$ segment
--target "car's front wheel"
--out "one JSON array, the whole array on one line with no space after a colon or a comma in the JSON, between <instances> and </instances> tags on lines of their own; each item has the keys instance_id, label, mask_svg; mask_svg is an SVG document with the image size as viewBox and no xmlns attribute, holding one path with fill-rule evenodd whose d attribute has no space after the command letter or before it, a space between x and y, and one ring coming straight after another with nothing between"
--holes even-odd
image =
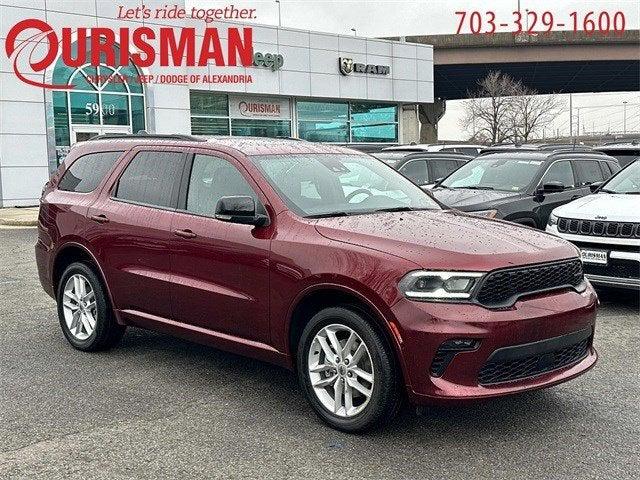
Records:
<instances>
[{"instance_id":1,"label":"car's front wheel","mask_svg":"<svg viewBox=\"0 0 640 480\"><path fill-rule=\"evenodd\" d=\"M79 350L92 351L107 349L115 345L121 339L126 327L117 324L103 286L101 280L89 266L79 261L68 266L63 273L58 286L57 298L59 319L62 330L69 343Z\"/></svg>"},{"instance_id":2,"label":"car's front wheel","mask_svg":"<svg viewBox=\"0 0 640 480\"><path fill-rule=\"evenodd\" d=\"M344 431L355 432L371 429L391 420L396 414L401 402L400 379L393 352L385 339L373 326L368 318L355 310L342 307L333 307L325 309L314 315L305 328L300 339L297 356L297 367L300 382L310 403L318 415L331 426Z\"/></svg>"}]
</instances>

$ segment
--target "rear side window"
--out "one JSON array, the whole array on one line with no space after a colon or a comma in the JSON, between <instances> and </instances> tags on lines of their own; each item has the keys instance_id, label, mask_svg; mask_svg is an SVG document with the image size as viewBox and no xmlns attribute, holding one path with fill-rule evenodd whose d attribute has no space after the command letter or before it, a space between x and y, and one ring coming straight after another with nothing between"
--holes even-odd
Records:
<instances>
[{"instance_id":1,"label":"rear side window","mask_svg":"<svg viewBox=\"0 0 640 480\"><path fill-rule=\"evenodd\" d=\"M418 185L424 185L428 183L428 179L426 162L422 160L415 160L409 162L402 167L401 167L399 171L413 182Z\"/></svg>"},{"instance_id":2,"label":"rear side window","mask_svg":"<svg viewBox=\"0 0 640 480\"><path fill-rule=\"evenodd\" d=\"M73 163L67 170L59 182L58 186L59 190L82 193L86 193L94 191L123 152L118 150L117 152L101 152L85 155L77 159Z\"/></svg>"},{"instance_id":3,"label":"rear side window","mask_svg":"<svg viewBox=\"0 0 640 480\"><path fill-rule=\"evenodd\" d=\"M137 154L129 164L118 181L115 197L119 199L142 204L171 208L176 208L178 192L184 165L184 154L179 152L144 151Z\"/></svg>"},{"instance_id":4,"label":"rear side window","mask_svg":"<svg viewBox=\"0 0 640 480\"><path fill-rule=\"evenodd\" d=\"M604 177L598 161L577 161L578 169L578 180L580 186L590 185L591 183L603 181Z\"/></svg>"}]
</instances>

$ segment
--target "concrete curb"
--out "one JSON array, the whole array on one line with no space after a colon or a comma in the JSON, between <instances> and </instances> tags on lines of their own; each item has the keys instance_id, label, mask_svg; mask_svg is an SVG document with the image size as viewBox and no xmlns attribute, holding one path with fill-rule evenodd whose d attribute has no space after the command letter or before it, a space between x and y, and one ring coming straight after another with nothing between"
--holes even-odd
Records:
<instances>
[{"instance_id":1,"label":"concrete curb","mask_svg":"<svg viewBox=\"0 0 640 480\"><path fill-rule=\"evenodd\" d=\"M6 208L4 209L0 209L0 226L24 227L37 226L38 222L38 208Z\"/></svg>"}]
</instances>

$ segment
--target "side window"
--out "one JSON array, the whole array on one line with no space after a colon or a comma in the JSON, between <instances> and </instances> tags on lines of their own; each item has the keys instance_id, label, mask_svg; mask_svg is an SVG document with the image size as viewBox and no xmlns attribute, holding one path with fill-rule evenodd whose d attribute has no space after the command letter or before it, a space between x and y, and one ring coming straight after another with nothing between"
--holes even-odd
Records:
<instances>
[{"instance_id":1,"label":"side window","mask_svg":"<svg viewBox=\"0 0 640 480\"><path fill-rule=\"evenodd\" d=\"M434 181L438 179L447 177L449 174L458 168L457 162L453 160L435 160L431 162L433 178L432 180Z\"/></svg>"},{"instance_id":2,"label":"side window","mask_svg":"<svg viewBox=\"0 0 640 480\"><path fill-rule=\"evenodd\" d=\"M427 168L426 162L422 160L414 160L410 161L399 169L400 173L401 173L408 178L413 182L418 185L424 185L428 183L428 179Z\"/></svg>"},{"instance_id":3,"label":"side window","mask_svg":"<svg viewBox=\"0 0 640 480\"><path fill-rule=\"evenodd\" d=\"M76 159L64 174L58 185L59 190L82 193L86 193L94 191L123 152L118 150L117 152L102 152L86 155Z\"/></svg>"},{"instance_id":4,"label":"side window","mask_svg":"<svg viewBox=\"0 0 640 480\"><path fill-rule=\"evenodd\" d=\"M172 208L176 206L178 191L184 163L184 154L179 152L144 151L137 154L125 169L118 182L115 197L119 199L149 205Z\"/></svg>"},{"instance_id":5,"label":"side window","mask_svg":"<svg viewBox=\"0 0 640 480\"><path fill-rule=\"evenodd\" d=\"M579 183L580 186L585 186L595 182L603 181L604 177L598 161L578 161L577 164L578 165Z\"/></svg>"},{"instance_id":6,"label":"side window","mask_svg":"<svg viewBox=\"0 0 640 480\"><path fill-rule=\"evenodd\" d=\"M561 161L553 164L545 174L541 180L541 184L552 182L560 182L567 188L571 188L575 187L575 182L573 169L570 161Z\"/></svg>"},{"instance_id":7,"label":"side window","mask_svg":"<svg viewBox=\"0 0 640 480\"><path fill-rule=\"evenodd\" d=\"M253 189L234 165L223 159L207 155L195 154L191 171L187 195L186 210L193 213L214 217L216 205L219 199L225 196L250 196L255 199L257 209L261 205Z\"/></svg>"}]
</instances>

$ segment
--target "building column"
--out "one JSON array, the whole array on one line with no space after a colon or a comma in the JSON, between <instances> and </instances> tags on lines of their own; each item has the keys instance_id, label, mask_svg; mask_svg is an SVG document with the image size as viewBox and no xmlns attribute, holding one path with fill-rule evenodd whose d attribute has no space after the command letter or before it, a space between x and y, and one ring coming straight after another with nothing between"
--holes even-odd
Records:
<instances>
[{"instance_id":1,"label":"building column","mask_svg":"<svg viewBox=\"0 0 640 480\"><path fill-rule=\"evenodd\" d=\"M420 133L420 143L434 143L438 141L438 134L437 125L439 121L446 112L446 101L442 99L435 99L433 103L423 104L419 104L418 109L419 119L421 124Z\"/></svg>"},{"instance_id":2,"label":"building column","mask_svg":"<svg viewBox=\"0 0 640 480\"><path fill-rule=\"evenodd\" d=\"M399 114L402 127L400 131L401 133L399 140L401 144L418 143L420 136L420 124L417 111L417 105L401 105Z\"/></svg>"}]
</instances>

